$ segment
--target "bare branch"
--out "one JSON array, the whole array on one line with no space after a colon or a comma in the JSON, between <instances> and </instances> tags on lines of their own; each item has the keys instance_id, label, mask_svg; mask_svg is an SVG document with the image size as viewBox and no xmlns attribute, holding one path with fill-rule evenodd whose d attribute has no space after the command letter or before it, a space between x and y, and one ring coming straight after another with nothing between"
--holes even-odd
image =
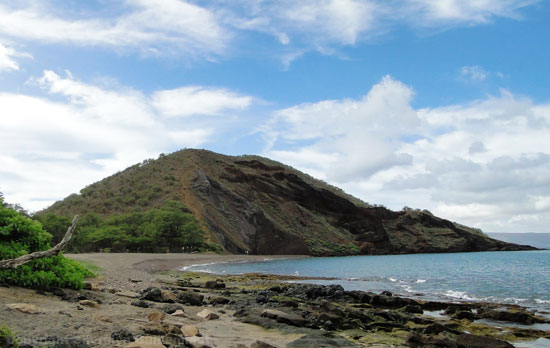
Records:
<instances>
[{"instance_id":1,"label":"bare branch","mask_svg":"<svg viewBox=\"0 0 550 348\"><path fill-rule=\"evenodd\" d=\"M44 251L40 251L29 254L13 259L4 260L0 260L0 269L14 269L22 265L34 260L54 255L58 255L65 247L72 237L76 227L78 220L78 215L73 218L71 226L68 229L65 235L61 241L51 249Z\"/></svg>"}]
</instances>

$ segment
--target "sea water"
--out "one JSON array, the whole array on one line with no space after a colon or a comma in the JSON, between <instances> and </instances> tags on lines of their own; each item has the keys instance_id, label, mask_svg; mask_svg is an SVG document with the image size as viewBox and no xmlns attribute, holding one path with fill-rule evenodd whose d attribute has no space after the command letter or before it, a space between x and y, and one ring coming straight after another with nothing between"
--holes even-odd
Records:
<instances>
[{"instance_id":1,"label":"sea water","mask_svg":"<svg viewBox=\"0 0 550 348\"><path fill-rule=\"evenodd\" d=\"M319 279L306 281L321 284L340 284L347 290L360 290L378 292L387 290L399 295L428 300L451 301L484 301L523 305L542 312L550 312L550 250L538 251L457 253L338 257L268 260L261 262L228 263L192 266L189 270L210 272L223 274L265 273L283 275L295 275L307 277L322 277L334 279Z\"/></svg>"}]
</instances>

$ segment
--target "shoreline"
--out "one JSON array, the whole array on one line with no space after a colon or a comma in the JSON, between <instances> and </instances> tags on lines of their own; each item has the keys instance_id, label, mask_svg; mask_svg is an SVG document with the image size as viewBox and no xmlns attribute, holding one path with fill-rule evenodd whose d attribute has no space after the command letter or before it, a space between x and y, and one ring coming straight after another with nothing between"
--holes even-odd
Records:
<instances>
[{"instance_id":1,"label":"shoreline","mask_svg":"<svg viewBox=\"0 0 550 348\"><path fill-rule=\"evenodd\" d=\"M98 266L99 277L89 280L86 291L55 290L44 292L12 287L0 287L0 325L7 324L29 343L34 347L57 347L47 340L81 339L83 343L74 347L138 347L129 340L120 340L120 333L130 333L134 339L154 340L156 347L181 347L167 343L171 339L192 347L233 348L334 347L422 347L429 346L462 348L464 342L489 340L493 342L524 342L516 347L532 347L535 342L550 343L550 330L537 330L550 324L550 319L541 317L519 306L505 306L488 303L423 301L394 295L387 292L346 291L339 285L317 285L300 283L305 277L294 277L263 274L221 275L178 270L196 263L259 261L268 258L288 260L289 256L266 256L187 254L71 254L66 256ZM27 314L7 307L15 302L35 305L42 314ZM183 337L183 327L194 326L202 336ZM199 318L203 312L213 313L212 320ZM172 316L176 307L181 310L181 316ZM507 319L505 325L495 319ZM502 313L500 307L507 307Z\"/></svg>"}]
</instances>

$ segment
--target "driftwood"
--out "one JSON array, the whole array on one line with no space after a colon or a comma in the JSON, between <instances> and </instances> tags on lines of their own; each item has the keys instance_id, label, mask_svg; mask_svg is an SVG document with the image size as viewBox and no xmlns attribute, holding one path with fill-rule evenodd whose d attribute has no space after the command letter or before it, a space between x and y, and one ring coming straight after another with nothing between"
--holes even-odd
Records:
<instances>
[{"instance_id":1,"label":"driftwood","mask_svg":"<svg viewBox=\"0 0 550 348\"><path fill-rule=\"evenodd\" d=\"M61 252L72 237L76 227L78 220L78 216L75 216L72 221L71 225L68 229L65 235L61 241L51 249L44 251L40 251L25 255L14 259L0 260L0 269L14 269L22 265L34 260L47 257L54 255L57 255Z\"/></svg>"}]
</instances>

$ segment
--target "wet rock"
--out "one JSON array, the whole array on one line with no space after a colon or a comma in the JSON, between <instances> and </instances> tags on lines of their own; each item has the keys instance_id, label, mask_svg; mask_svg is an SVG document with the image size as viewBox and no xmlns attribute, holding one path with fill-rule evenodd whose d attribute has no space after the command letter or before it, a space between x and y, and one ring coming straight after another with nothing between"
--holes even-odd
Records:
<instances>
[{"instance_id":1,"label":"wet rock","mask_svg":"<svg viewBox=\"0 0 550 348\"><path fill-rule=\"evenodd\" d=\"M383 291L382 290L381 295L386 296L393 296L393 294L389 291Z\"/></svg>"},{"instance_id":2,"label":"wet rock","mask_svg":"<svg viewBox=\"0 0 550 348\"><path fill-rule=\"evenodd\" d=\"M411 333L407 338L407 345L414 348L457 348L456 343L451 339L449 337L440 335L436 336L431 336L421 335L417 333Z\"/></svg>"},{"instance_id":3,"label":"wet rock","mask_svg":"<svg viewBox=\"0 0 550 348\"><path fill-rule=\"evenodd\" d=\"M202 305L204 296L200 294L190 291L185 291L178 293L176 301L179 303L184 304L192 305L194 306L198 306Z\"/></svg>"},{"instance_id":4,"label":"wet rock","mask_svg":"<svg viewBox=\"0 0 550 348\"><path fill-rule=\"evenodd\" d=\"M182 326L180 330L184 337L187 337L200 336L200 333L197 327L193 325L184 325L186 326Z\"/></svg>"},{"instance_id":5,"label":"wet rock","mask_svg":"<svg viewBox=\"0 0 550 348\"><path fill-rule=\"evenodd\" d=\"M485 308L478 309L478 314L481 318L518 323L523 324L532 324L546 321L541 320L530 313L526 311L522 310L497 310Z\"/></svg>"},{"instance_id":6,"label":"wet rock","mask_svg":"<svg viewBox=\"0 0 550 348\"><path fill-rule=\"evenodd\" d=\"M261 316L276 320L278 322L299 327L303 327L307 324L307 320L298 315L292 314L277 310L271 309L265 309L261 314Z\"/></svg>"},{"instance_id":7,"label":"wet rock","mask_svg":"<svg viewBox=\"0 0 550 348\"><path fill-rule=\"evenodd\" d=\"M423 310L421 306L417 305L408 305L403 308L403 309L405 312L415 314L423 314Z\"/></svg>"},{"instance_id":8,"label":"wet rock","mask_svg":"<svg viewBox=\"0 0 550 348\"><path fill-rule=\"evenodd\" d=\"M380 306L396 308L403 307L409 305L419 305L419 303L413 300L399 297L382 295L376 295L371 298L370 304L374 306Z\"/></svg>"},{"instance_id":9,"label":"wet rock","mask_svg":"<svg viewBox=\"0 0 550 348\"><path fill-rule=\"evenodd\" d=\"M16 310L23 313L28 314L39 314L43 312L34 304L18 303L14 303L16 304L7 304L6 307L11 310Z\"/></svg>"},{"instance_id":10,"label":"wet rock","mask_svg":"<svg viewBox=\"0 0 550 348\"><path fill-rule=\"evenodd\" d=\"M84 306L94 308L99 308L99 306L100 306L98 302L90 300L83 300L78 303L82 306Z\"/></svg>"},{"instance_id":11,"label":"wet rock","mask_svg":"<svg viewBox=\"0 0 550 348\"><path fill-rule=\"evenodd\" d=\"M461 332L455 330L444 325L437 323L434 323L430 324L422 330L422 334L433 335L438 334L442 332L446 332L454 334L461 334Z\"/></svg>"},{"instance_id":12,"label":"wet rock","mask_svg":"<svg viewBox=\"0 0 550 348\"><path fill-rule=\"evenodd\" d=\"M492 338L488 337L474 335L468 334L462 334L457 337L456 342L458 348L514 348L514 346L507 342Z\"/></svg>"},{"instance_id":13,"label":"wet rock","mask_svg":"<svg viewBox=\"0 0 550 348\"><path fill-rule=\"evenodd\" d=\"M164 312L168 314L172 314L179 310L183 312L184 311L184 307L182 305L176 304L166 304L160 309Z\"/></svg>"},{"instance_id":14,"label":"wet rock","mask_svg":"<svg viewBox=\"0 0 550 348\"><path fill-rule=\"evenodd\" d=\"M150 287L144 290L143 290L142 294L140 297L141 300L147 300L155 302L164 302L164 298L163 298L161 289L160 289L156 287Z\"/></svg>"},{"instance_id":15,"label":"wet rock","mask_svg":"<svg viewBox=\"0 0 550 348\"><path fill-rule=\"evenodd\" d=\"M111 333L111 338L114 340L121 340L133 342L135 341L134 337L132 333L126 329L121 329Z\"/></svg>"},{"instance_id":16,"label":"wet rock","mask_svg":"<svg viewBox=\"0 0 550 348\"><path fill-rule=\"evenodd\" d=\"M203 319L204 320L214 320L219 318L219 316L215 313L209 310L209 309L205 309L196 314L198 317Z\"/></svg>"},{"instance_id":17,"label":"wet rock","mask_svg":"<svg viewBox=\"0 0 550 348\"><path fill-rule=\"evenodd\" d=\"M467 311L462 310L455 312L452 316L452 318L461 320L462 319L466 319L472 321L476 319L476 315L470 311Z\"/></svg>"}]
</instances>

